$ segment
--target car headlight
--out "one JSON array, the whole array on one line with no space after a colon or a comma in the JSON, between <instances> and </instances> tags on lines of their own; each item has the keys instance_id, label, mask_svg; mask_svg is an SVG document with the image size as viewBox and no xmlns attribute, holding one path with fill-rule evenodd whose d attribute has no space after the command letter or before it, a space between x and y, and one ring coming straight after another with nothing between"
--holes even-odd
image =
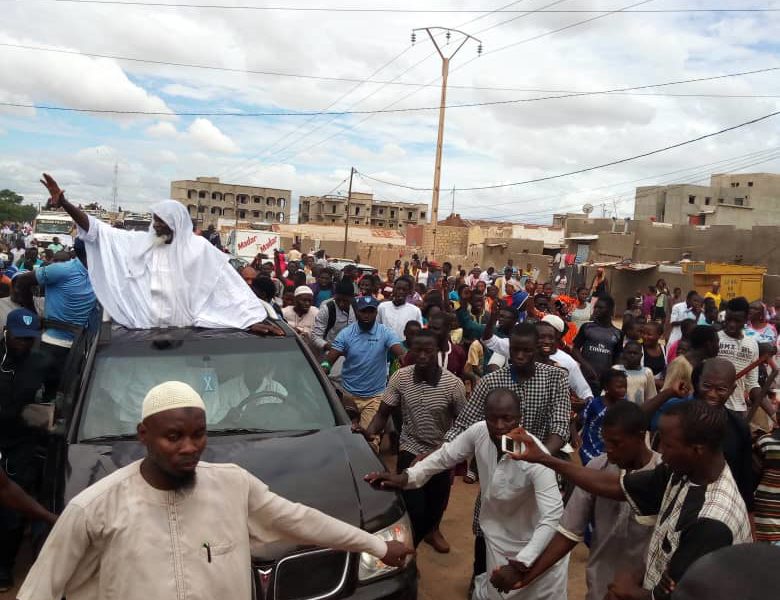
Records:
<instances>
[{"instance_id":1,"label":"car headlight","mask_svg":"<svg viewBox=\"0 0 780 600\"><path fill-rule=\"evenodd\" d=\"M389 526L375 533L375 535L385 541L399 541L411 549L413 546L413 540L411 524L407 514L404 514L401 519ZM363 552L360 557L358 576L359 581L364 582L387 574L400 568L398 567L392 567L385 564L379 559L368 553ZM408 557L407 562L411 561L411 557Z\"/></svg>"}]
</instances>

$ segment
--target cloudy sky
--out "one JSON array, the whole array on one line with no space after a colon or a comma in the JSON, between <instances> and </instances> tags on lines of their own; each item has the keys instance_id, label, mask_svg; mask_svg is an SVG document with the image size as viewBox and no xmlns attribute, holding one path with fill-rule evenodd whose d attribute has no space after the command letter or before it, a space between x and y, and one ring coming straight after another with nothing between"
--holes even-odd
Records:
<instances>
[{"instance_id":1,"label":"cloudy sky","mask_svg":"<svg viewBox=\"0 0 780 600\"><path fill-rule=\"evenodd\" d=\"M0 24L0 162L0 188L12 188L33 202L44 200L37 178L43 169L53 174L73 199L110 205L114 163L119 164L119 204L139 210L168 195L170 180L216 175L228 182L291 189L296 197L345 190L350 166L378 179L417 188L432 187L438 110L314 116L229 116L219 114L381 110L439 106L441 62L423 33L411 47L409 34L414 27L437 25L462 29L483 41L484 54L477 58L477 42L468 42L452 61L448 105L486 103L641 86L780 67L780 12L644 12L605 14L631 6L637 11L692 8L780 8L776 0L518 0L371 0L296 0L291 2L252 0L167 0L161 2L218 5L222 8L145 6L95 1L3 0ZM548 177L614 161L688 140L780 110L780 70L611 94L453 108L447 111L440 217L449 214L455 186L454 209L463 216L544 223L558 210L578 211L585 201L620 217L632 214L634 187L657 183L704 182L712 171L780 171L779 117L643 159L585 173L524 185L482 190L461 190ZM430 203L430 194L357 176L354 188L384 198ZM435 13L254 10L235 7L265 5L305 8L386 8L440 11ZM10 104L149 113L127 114L53 111ZM439 38L448 53L461 38L454 33L449 44ZM212 113L204 117L177 113Z\"/></svg>"}]
</instances>

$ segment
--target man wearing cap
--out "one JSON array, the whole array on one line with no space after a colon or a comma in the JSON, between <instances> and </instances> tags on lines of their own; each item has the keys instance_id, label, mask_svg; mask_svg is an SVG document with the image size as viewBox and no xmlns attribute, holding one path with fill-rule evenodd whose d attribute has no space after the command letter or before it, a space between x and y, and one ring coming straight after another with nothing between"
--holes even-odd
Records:
<instances>
[{"instance_id":1,"label":"man wearing cap","mask_svg":"<svg viewBox=\"0 0 780 600\"><path fill-rule=\"evenodd\" d=\"M393 566L400 566L412 551L399 542L388 542L309 507L289 501L269 491L268 486L237 465L200 462L200 457L207 443L205 406L200 396L187 384L170 380L151 389L143 401L142 420L137 429L139 439L146 448L146 457L108 475L73 498L60 517L17 596L18 600L85 600L250 599L252 595L251 548L280 541L321 546L352 552L367 552Z\"/></svg>"},{"instance_id":2,"label":"man wearing cap","mask_svg":"<svg viewBox=\"0 0 780 600\"><path fill-rule=\"evenodd\" d=\"M294 292L294 305L283 308L282 312L285 319L294 330L308 341L315 322L319 309L313 306L313 291L307 286L298 286Z\"/></svg>"},{"instance_id":3,"label":"man wearing cap","mask_svg":"<svg viewBox=\"0 0 780 600\"><path fill-rule=\"evenodd\" d=\"M228 261L228 257L202 237L195 235L191 219L184 204L170 200L152 206L153 223L148 232L129 231L113 228L89 215L68 201L55 180L44 173L41 182L49 192L51 206L64 208L78 226L79 236L85 244L92 286L103 308L115 322L127 328L144 329L163 327L190 327L247 329L261 335L283 335L282 330L272 323L267 312Z\"/></svg>"},{"instance_id":4,"label":"man wearing cap","mask_svg":"<svg viewBox=\"0 0 780 600\"><path fill-rule=\"evenodd\" d=\"M39 319L35 313L26 309L17 309L9 312L0 342L0 452L2 456L1 465L13 481L29 493L34 490L40 475L36 458L36 449L41 440L41 430L28 424L35 404L44 386L49 387L53 364L47 355L33 348L35 342L41 335ZM26 524L19 514L5 509L0 509L0 588L12 586L12 573L16 555L21 543Z\"/></svg>"},{"instance_id":5,"label":"man wearing cap","mask_svg":"<svg viewBox=\"0 0 780 600\"><path fill-rule=\"evenodd\" d=\"M328 373L336 360L343 355L342 379L343 397L344 405L354 424L358 424L363 428L367 428L378 410L387 381L387 354L388 350L395 356L400 357L405 353L399 336L391 329L377 322L377 309L379 302L371 296L364 296L356 299L355 308L357 321L341 331L333 342L321 366ZM374 436L370 442L375 451L379 451L379 436Z\"/></svg>"},{"instance_id":6,"label":"man wearing cap","mask_svg":"<svg viewBox=\"0 0 780 600\"><path fill-rule=\"evenodd\" d=\"M330 349L333 342L342 330L356 321L355 311L353 306L355 291L351 281L339 281L334 287L334 296L321 304L311 332L310 340L313 346L321 353L323 359ZM329 373L329 378L335 382L340 382L341 376L341 369L344 361L343 357L332 363Z\"/></svg>"}]
</instances>

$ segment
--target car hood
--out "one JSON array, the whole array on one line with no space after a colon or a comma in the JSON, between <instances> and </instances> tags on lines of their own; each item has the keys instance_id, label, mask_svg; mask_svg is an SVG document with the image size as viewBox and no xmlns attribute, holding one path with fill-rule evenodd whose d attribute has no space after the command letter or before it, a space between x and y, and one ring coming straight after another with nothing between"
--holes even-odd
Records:
<instances>
[{"instance_id":1,"label":"car hood","mask_svg":"<svg viewBox=\"0 0 780 600\"><path fill-rule=\"evenodd\" d=\"M347 425L333 428L299 435L262 434L210 436L207 448L202 456L203 461L219 463L234 463L244 468L267 484L272 491L292 501L302 503L355 526L374 532L396 521L405 512L398 494L374 489L362 479L366 473L385 468L362 437L351 432ZM68 449L65 489L66 502L91 484L114 471L142 458L144 454L144 448L137 441L119 441L108 444L71 444Z\"/></svg>"}]
</instances>

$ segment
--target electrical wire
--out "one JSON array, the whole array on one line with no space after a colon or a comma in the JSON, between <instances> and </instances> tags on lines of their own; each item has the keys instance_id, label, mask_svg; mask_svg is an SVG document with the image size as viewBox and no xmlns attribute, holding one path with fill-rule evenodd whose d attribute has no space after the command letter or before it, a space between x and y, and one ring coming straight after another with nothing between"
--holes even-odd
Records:
<instances>
[{"instance_id":1,"label":"electrical wire","mask_svg":"<svg viewBox=\"0 0 780 600\"><path fill-rule=\"evenodd\" d=\"M281 6L235 5L156 2L150 1L130 0L126 1L114 0L51 0L60 3L142 7L171 8L217 9L228 10L247 10L273 12L351 13L406 14L470 14L484 12L479 9L410 9L383 7L377 8ZM747 13L780 12L778 8L754 7L748 8L675 8L629 11L642 14L693 13ZM578 14L598 13L603 11L588 9L569 9L567 10L552 10L539 12ZM498 12L512 13L519 11L503 10Z\"/></svg>"},{"instance_id":2,"label":"electrical wire","mask_svg":"<svg viewBox=\"0 0 780 600\"><path fill-rule=\"evenodd\" d=\"M504 188L524 185L557 179L570 176L593 171L629 162L661 153L730 132L780 115L780 110L716 131L674 144L632 156L589 167L567 172L523 181L485 186L478 186L455 188L456 191L472 191ZM405 185L386 181L371 177L364 174L363 176L369 179L397 187L417 191L432 191L432 188Z\"/></svg>"},{"instance_id":3,"label":"electrical wire","mask_svg":"<svg viewBox=\"0 0 780 600\"><path fill-rule=\"evenodd\" d=\"M714 169L724 169L728 171L736 169L736 165L741 165L745 160L750 161L765 157L769 154L780 152L780 148L775 147L757 151L712 162L643 177L642 178L604 185L578 192L582 194L588 194L606 189L639 183L644 181L655 180L672 177L672 181L689 177L694 174L698 175L705 170L709 174ZM546 202L553 200L559 200L563 197L559 194L540 198L515 199L504 202L497 202L491 201L490 208L491 210L504 206ZM680 173L688 173L687 175L681 177ZM608 197L605 201L611 200Z\"/></svg>"},{"instance_id":4,"label":"electrical wire","mask_svg":"<svg viewBox=\"0 0 780 600\"><path fill-rule=\"evenodd\" d=\"M583 205L581 199L578 203L556 208L553 210L546 209L533 211L525 211L493 218L509 219L515 217L546 215L556 214L562 211L574 210ZM728 171L733 172L768 162L780 158L780 151L776 148L771 150L768 154L756 160L744 163L734 164ZM647 192L639 193L624 194L620 196L604 198L602 203L606 204L616 202L621 203L652 195L655 192L649 189ZM694 177L690 176L683 181L675 180L658 186L667 185L690 185L700 181L705 181L709 180L711 176L711 172L707 172ZM482 217L489 220L491 217Z\"/></svg>"}]
</instances>

